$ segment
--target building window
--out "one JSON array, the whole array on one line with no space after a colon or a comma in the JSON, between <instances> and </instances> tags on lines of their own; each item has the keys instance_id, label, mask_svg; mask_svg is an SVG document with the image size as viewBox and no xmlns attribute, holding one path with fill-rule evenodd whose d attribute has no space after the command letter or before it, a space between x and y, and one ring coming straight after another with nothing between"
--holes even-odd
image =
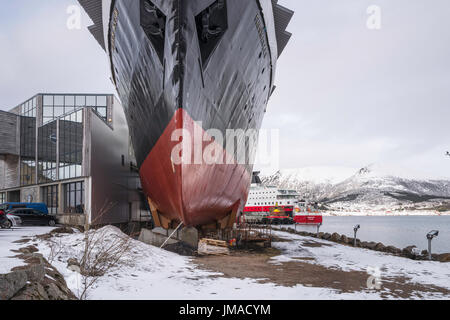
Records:
<instances>
[{"instance_id":1,"label":"building window","mask_svg":"<svg viewBox=\"0 0 450 320\"><path fill-rule=\"evenodd\" d=\"M6 193L0 193L0 204L5 203L6 201Z\"/></svg>"},{"instance_id":2,"label":"building window","mask_svg":"<svg viewBox=\"0 0 450 320\"><path fill-rule=\"evenodd\" d=\"M85 205L84 198L84 182L77 182L64 185L64 192L65 199L64 213L73 213L82 214L85 212L84 203Z\"/></svg>"},{"instance_id":3,"label":"building window","mask_svg":"<svg viewBox=\"0 0 450 320\"><path fill-rule=\"evenodd\" d=\"M36 163L35 159L36 155L36 118L30 117L21 117L20 122L20 154L21 158L20 165L20 180L21 186L31 185L36 183L35 179L36 167Z\"/></svg>"},{"instance_id":4,"label":"building window","mask_svg":"<svg viewBox=\"0 0 450 320\"><path fill-rule=\"evenodd\" d=\"M38 129L38 179L39 183L47 183L52 182L57 180L57 157L56 153L57 141L57 134L56 121L52 121L54 122L49 123Z\"/></svg>"},{"instance_id":5,"label":"building window","mask_svg":"<svg viewBox=\"0 0 450 320\"><path fill-rule=\"evenodd\" d=\"M106 123L107 119L107 96L103 95L99 96L95 95L43 95L43 108L42 112L43 122L44 125L58 118L72 113L77 110L87 107L92 108Z\"/></svg>"},{"instance_id":6,"label":"building window","mask_svg":"<svg viewBox=\"0 0 450 320\"><path fill-rule=\"evenodd\" d=\"M43 187L42 190L42 195L43 201L47 206L50 214L56 214L58 209L58 185L53 185L51 186Z\"/></svg>"},{"instance_id":7,"label":"building window","mask_svg":"<svg viewBox=\"0 0 450 320\"><path fill-rule=\"evenodd\" d=\"M59 130L59 179L61 180L81 177L82 173L82 162L83 140L83 110L79 110L60 119Z\"/></svg>"},{"instance_id":8,"label":"building window","mask_svg":"<svg viewBox=\"0 0 450 320\"><path fill-rule=\"evenodd\" d=\"M36 117L37 101L36 97L35 97L22 104L20 107L20 114L21 116L30 117Z\"/></svg>"}]
</instances>

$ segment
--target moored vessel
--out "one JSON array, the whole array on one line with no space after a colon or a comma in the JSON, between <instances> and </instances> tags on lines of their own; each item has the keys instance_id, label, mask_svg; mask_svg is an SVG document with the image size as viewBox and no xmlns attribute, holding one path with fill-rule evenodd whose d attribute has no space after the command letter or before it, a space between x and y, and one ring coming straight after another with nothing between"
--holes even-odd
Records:
<instances>
[{"instance_id":1,"label":"moored vessel","mask_svg":"<svg viewBox=\"0 0 450 320\"><path fill-rule=\"evenodd\" d=\"M294 12L279 5L276 0L130 0L78 0L95 23L90 30L109 57L113 81L125 110L143 189L149 201L155 225L171 229L181 223L189 227L228 228L232 226L238 213L243 210L248 194L253 168L251 157L246 157L246 162L240 163L237 148L228 148L225 140L217 139L217 134L229 139L232 130L259 130L270 97L275 88L276 61L291 37L286 28ZM257 138L244 135L231 136L236 145L245 146L246 155L253 154ZM212 162L206 161L204 155L212 152L222 154Z\"/></svg>"}]
</instances>

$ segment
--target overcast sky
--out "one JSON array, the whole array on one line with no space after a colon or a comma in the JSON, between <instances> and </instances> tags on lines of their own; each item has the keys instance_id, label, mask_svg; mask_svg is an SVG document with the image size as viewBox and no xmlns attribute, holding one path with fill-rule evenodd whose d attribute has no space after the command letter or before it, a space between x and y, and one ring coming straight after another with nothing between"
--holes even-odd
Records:
<instances>
[{"instance_id":1,"label":"overcast sky","mask_svg":"<svg viewBox=\"0 0 450 320\"><path fill-rule=\"evenodd\" d=\"M293 168L309 166L341 166L358 168L373 163L385 163L427 173L435 177L450 177L450 158L443 155L450 147L450 21L448 17L450 2L446 0L279 0L281 4L293 9L296 13L288 29L294 36L279 61L276 81L277 89L272 98L264 122L264 128L280 128L282 159L281 168ZM113 92L106 56L85 28L92 22L84 15L81 30L67 30L67 6L78 3L74 0L0 0L0 109L8 110L39 92L71 92L108 93ZM377 5L381 10L381 30L367 29L367 7Z\"/></svg>"}]
</instances>

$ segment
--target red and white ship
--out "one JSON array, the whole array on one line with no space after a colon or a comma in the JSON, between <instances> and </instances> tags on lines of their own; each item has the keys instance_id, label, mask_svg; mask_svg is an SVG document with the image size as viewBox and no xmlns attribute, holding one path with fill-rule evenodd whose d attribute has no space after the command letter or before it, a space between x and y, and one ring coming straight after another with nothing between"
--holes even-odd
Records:
<instances>
[{"instance_id":1,"label":"red and white ship","mask_svg":"<svg viewBox=\"0 0 450 320\"><path fill-rule=\"evenodd\" d=\"M300 194L294 190L285 190L270 186L263 186L258 176L259 172L254 172L253 178L247 202L243 212L246 221L264 222L285 224L293 222L293 215L294 209L297 205Z\"/></svg>"}]
</instances>

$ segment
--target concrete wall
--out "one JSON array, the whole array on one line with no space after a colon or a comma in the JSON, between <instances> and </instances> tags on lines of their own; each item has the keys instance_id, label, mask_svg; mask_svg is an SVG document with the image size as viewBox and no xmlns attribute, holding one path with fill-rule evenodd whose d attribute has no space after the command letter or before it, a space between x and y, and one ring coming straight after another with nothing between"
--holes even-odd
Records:
<instances>
[{"instance_id":1,"label":"concrete wall","mask_svg":"<svg viewBox=\"0 0 450 320\"><path fill-rule=\"evenodd\" d=\"M17 115L8 112L0 111L0 154L4 154L19 155L20 149L19 151L20 143L17 133L19 123Z\"/></svg>"},{"instance_id":2,"label":"concrete wall","mask_svg":"<svg viewBox=\"0 0 450 320\"><path fill-rule=\"evenodd\" d=\"M130 162L133 160L130 155L129 149L129 134L128 127L123 110L118 101L115 99L109 102L114 104L113 108L113 112L110 123L111 127L107 125L92 110L86 110L91 133L90 140L90 174L92 178L91 201L92 205L91 210L91 222L95 224L118 223L125 223L130 221L133 215L133 211L138 208L141 200L139 193L136 189L138 184L139 179L138 175L130 170ZM108 212L99 217L106 208L109 208Z\"/></svg>"},{"instance_id":3,"label":"concrete wall","mask_svg":"<svg viewBox=\"0 0 450 320\"><path fill-rule=\"evenodd\" d=\"M20 182L19 171L19 157L14 155L0 155L0 190L5 189L15 188L19 187Z\"/></svg>"}]
</instances>

